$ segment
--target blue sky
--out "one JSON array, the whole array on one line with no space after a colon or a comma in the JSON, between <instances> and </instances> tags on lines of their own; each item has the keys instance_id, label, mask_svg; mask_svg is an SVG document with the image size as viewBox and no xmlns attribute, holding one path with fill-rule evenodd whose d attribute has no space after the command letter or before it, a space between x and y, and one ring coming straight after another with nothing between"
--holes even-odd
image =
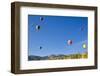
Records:
<instances>
[{"instance_id":1,"label":"blue sky","mask_svg":"<svg viewBox=\"0 0 100 76\"><path fill-rule=\"evenodd\" d=\"M82 17L60 16L53 16L37 15L28 15L28 51L29 55L45 56L55 54L53 55L63 54L67 54L65 55L69 54L80 53L87 51L87 49L83 49L82 46L83 43L86 43L87 45L88 40L87 42L88 37L87 39L88 33L88 18L86 17ZM36 29L36 25L39 25L40 26L40 30L38 32ZM68 40L72 40L72 45L68 45L67 42ZM40 17L43 17L43 21L40 21ZM43 48L41 49L40 50L40 45ZM84 30L81 30L82 29Z\"/></svg>"}]
</instances>

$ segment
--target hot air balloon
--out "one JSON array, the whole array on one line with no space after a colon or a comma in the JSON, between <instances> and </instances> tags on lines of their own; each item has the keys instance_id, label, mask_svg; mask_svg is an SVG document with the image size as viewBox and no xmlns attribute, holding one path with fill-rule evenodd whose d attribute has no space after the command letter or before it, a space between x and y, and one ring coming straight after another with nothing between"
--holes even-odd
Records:
<instances>
[{"instance_id":1,"label":"hot air balloon","mask_svg":"<svg viewBox=\"0 0 100 76\"><path fill-rule=\"evenodd\" d=\"M81 27L81 31L84 31L84 27Z\"/></svg>"},{"instance_id":2,"label":"hot air balloon","mask_svg":"<svg viewBox=\"0 0 100 76\"><path fill-rule=\"evenodd\" d=\"M40 17L40 21L43 21L45 19L42 17Z\"/></svg>"},{"instance_id":3,"label":"hot air balloon","mask_svg":"<svg viewBox=\"0 0 100 76\"><path fill-rule=\"evenodd\" d=\"M72 45L73 41L72 43L72 40L68 40L67 43L68 45Z\"/></svg>"},{"instance_id":4,"label":"hot air balloon","mask_svg":"<svg viewBox=\"0 0 100 76\"><path fill-rule=\"evenodd\" d=\"M36 25L36 29L37 31L40 30L40 26L38 25Z\"/></svg>"},{"instance_id":5,"label":"hot air balloon","mask_svg":"<svg viewBox=\"0 0 100 76\"><path fill-rule=\"evenodd\" d=\"M84 43L83 42L82 48L85 49L87 48L86 44Z\"/></svg>"},{"instance_id":6,"label":"hot air balloon","mask_svg":"<svg viewBox=\"0 0 100 76\"><path fill-rule=\"evenodd\" d=\"M40 46L40 51L42 48L42 46Z\"/></svg>"}]
</instances>

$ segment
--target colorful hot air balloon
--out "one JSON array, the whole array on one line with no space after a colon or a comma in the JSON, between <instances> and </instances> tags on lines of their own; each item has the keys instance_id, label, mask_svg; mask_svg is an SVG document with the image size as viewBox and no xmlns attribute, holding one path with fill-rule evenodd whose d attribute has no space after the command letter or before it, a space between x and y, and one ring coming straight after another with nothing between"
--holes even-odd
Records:
<instances>
[{"instance_id":1,"label":"colorful hot air balloon","mask_svg":"<svg viewBox=\"0 0 100 76\"><path fill-rule=\"evenodd\" d=\"M43 21L45 19L42 17L40 17L40 21Z\"/></svg>"},{"instance_id":2,"label":"colorful hot air balloon","mask_svg":"<svg viewBox=\"0 0 100 76\"><path fill-rule=\"evenodd\" d=\"M87 48L86 44L84 43L83 42L82 48L85 49Z\"/></svg>"},{"instance_id":3,"label":"colorful hot air balloon","mask_svg":"<svg viewBox=\"0 0 100 76\"><path fill-rule=\"evenodd\" d=\"M73 41L72 43L72 40L68 40L67 43L68 45L72 45Z\"/></svg>"},{"instance_id":4,"label":"colorful hot air balloon","mask_svg":"<svg viewBox=\"0 0 100 76\"><path fill-rule=\"evenodd\" d=\"M36 29L37 31L40 30L40 26L38 25L36 25Z\"/></svg>"}]
</instances>

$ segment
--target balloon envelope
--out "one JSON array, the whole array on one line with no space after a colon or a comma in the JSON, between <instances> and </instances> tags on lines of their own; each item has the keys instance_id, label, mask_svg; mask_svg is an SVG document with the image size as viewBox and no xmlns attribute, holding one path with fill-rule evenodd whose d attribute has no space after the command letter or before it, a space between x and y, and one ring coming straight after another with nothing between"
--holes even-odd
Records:
<instances>
[{"instance_id":1,"label":"balloon envelope","mask_svg":"<svg viewBox=\"0 0 100 76\"><path fill-rule=\"evenodd\" d=\"M40 46L40 51L42 48L42 46Z\"/></svg>"},{"instance_id":2,"label":"balloon envelope","mask_svg":"<svg viewBox=\"0 0 100 76\"><path fill-rule=\"evenodd\" d=\"M68 40L67 43L69 45L73 44L72 43L72 40Z\"/></svg>"},{"instance_id":3,"label":"balloon envelope","mask_svg":"<svg viewBox=\"0 0 100 76\"><path fill-rule=\"evenodd\" d=\"M81 31L84 31L84 27L81 27Z\"/></svg>"},{"instance_id":4,"label":"balloon envelope","mask_svg":"<svg viewBox=\"0 0 100 76\"><path fill-rule=\"evenodd\" d=\"M42 17L40 17L40 21L43 21L45 19Z\"/></svg>"},{"instance_id":5,"label":"balloon envelope","mask_svg":"<svg viewBox=\"0 0 100 76\"><path fill-rule=\"evenodd\" d=\"M87 48L85 47L87 47L85 43L81 46L85 49Z\"/></svg>"},{"instance_id":6,"label":"balloon envelope","mask_svg":"<svg viewBox=\"0 0 100 76\"><path fill-rule=\"evenodd\" d=\"M40 30L40 26L38 24L36 27L36 30Z\"/></svg>"}]
</instances>

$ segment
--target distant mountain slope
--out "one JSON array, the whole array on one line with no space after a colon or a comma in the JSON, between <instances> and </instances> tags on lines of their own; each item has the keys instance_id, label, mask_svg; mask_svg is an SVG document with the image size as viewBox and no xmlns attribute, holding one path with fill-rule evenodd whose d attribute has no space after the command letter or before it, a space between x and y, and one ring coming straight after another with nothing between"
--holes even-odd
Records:
<instances>
[{"instance_id":1,"label":"distant mountain slope","mask_svg":"<svg viewBox=\"0 0 100 76\"><path fill-rule=\"evenodd\" d=\"M74 54L66 55L60 54L62 55L55 55L45 56L41 57L43 56L38 56L32 55L28 56L28 59L29 61L34 60L54 60L67 59L77 59L84 58L88 58L88 53L86 51L85 53L79 54Z\"/></svg>"}]
</instances>

